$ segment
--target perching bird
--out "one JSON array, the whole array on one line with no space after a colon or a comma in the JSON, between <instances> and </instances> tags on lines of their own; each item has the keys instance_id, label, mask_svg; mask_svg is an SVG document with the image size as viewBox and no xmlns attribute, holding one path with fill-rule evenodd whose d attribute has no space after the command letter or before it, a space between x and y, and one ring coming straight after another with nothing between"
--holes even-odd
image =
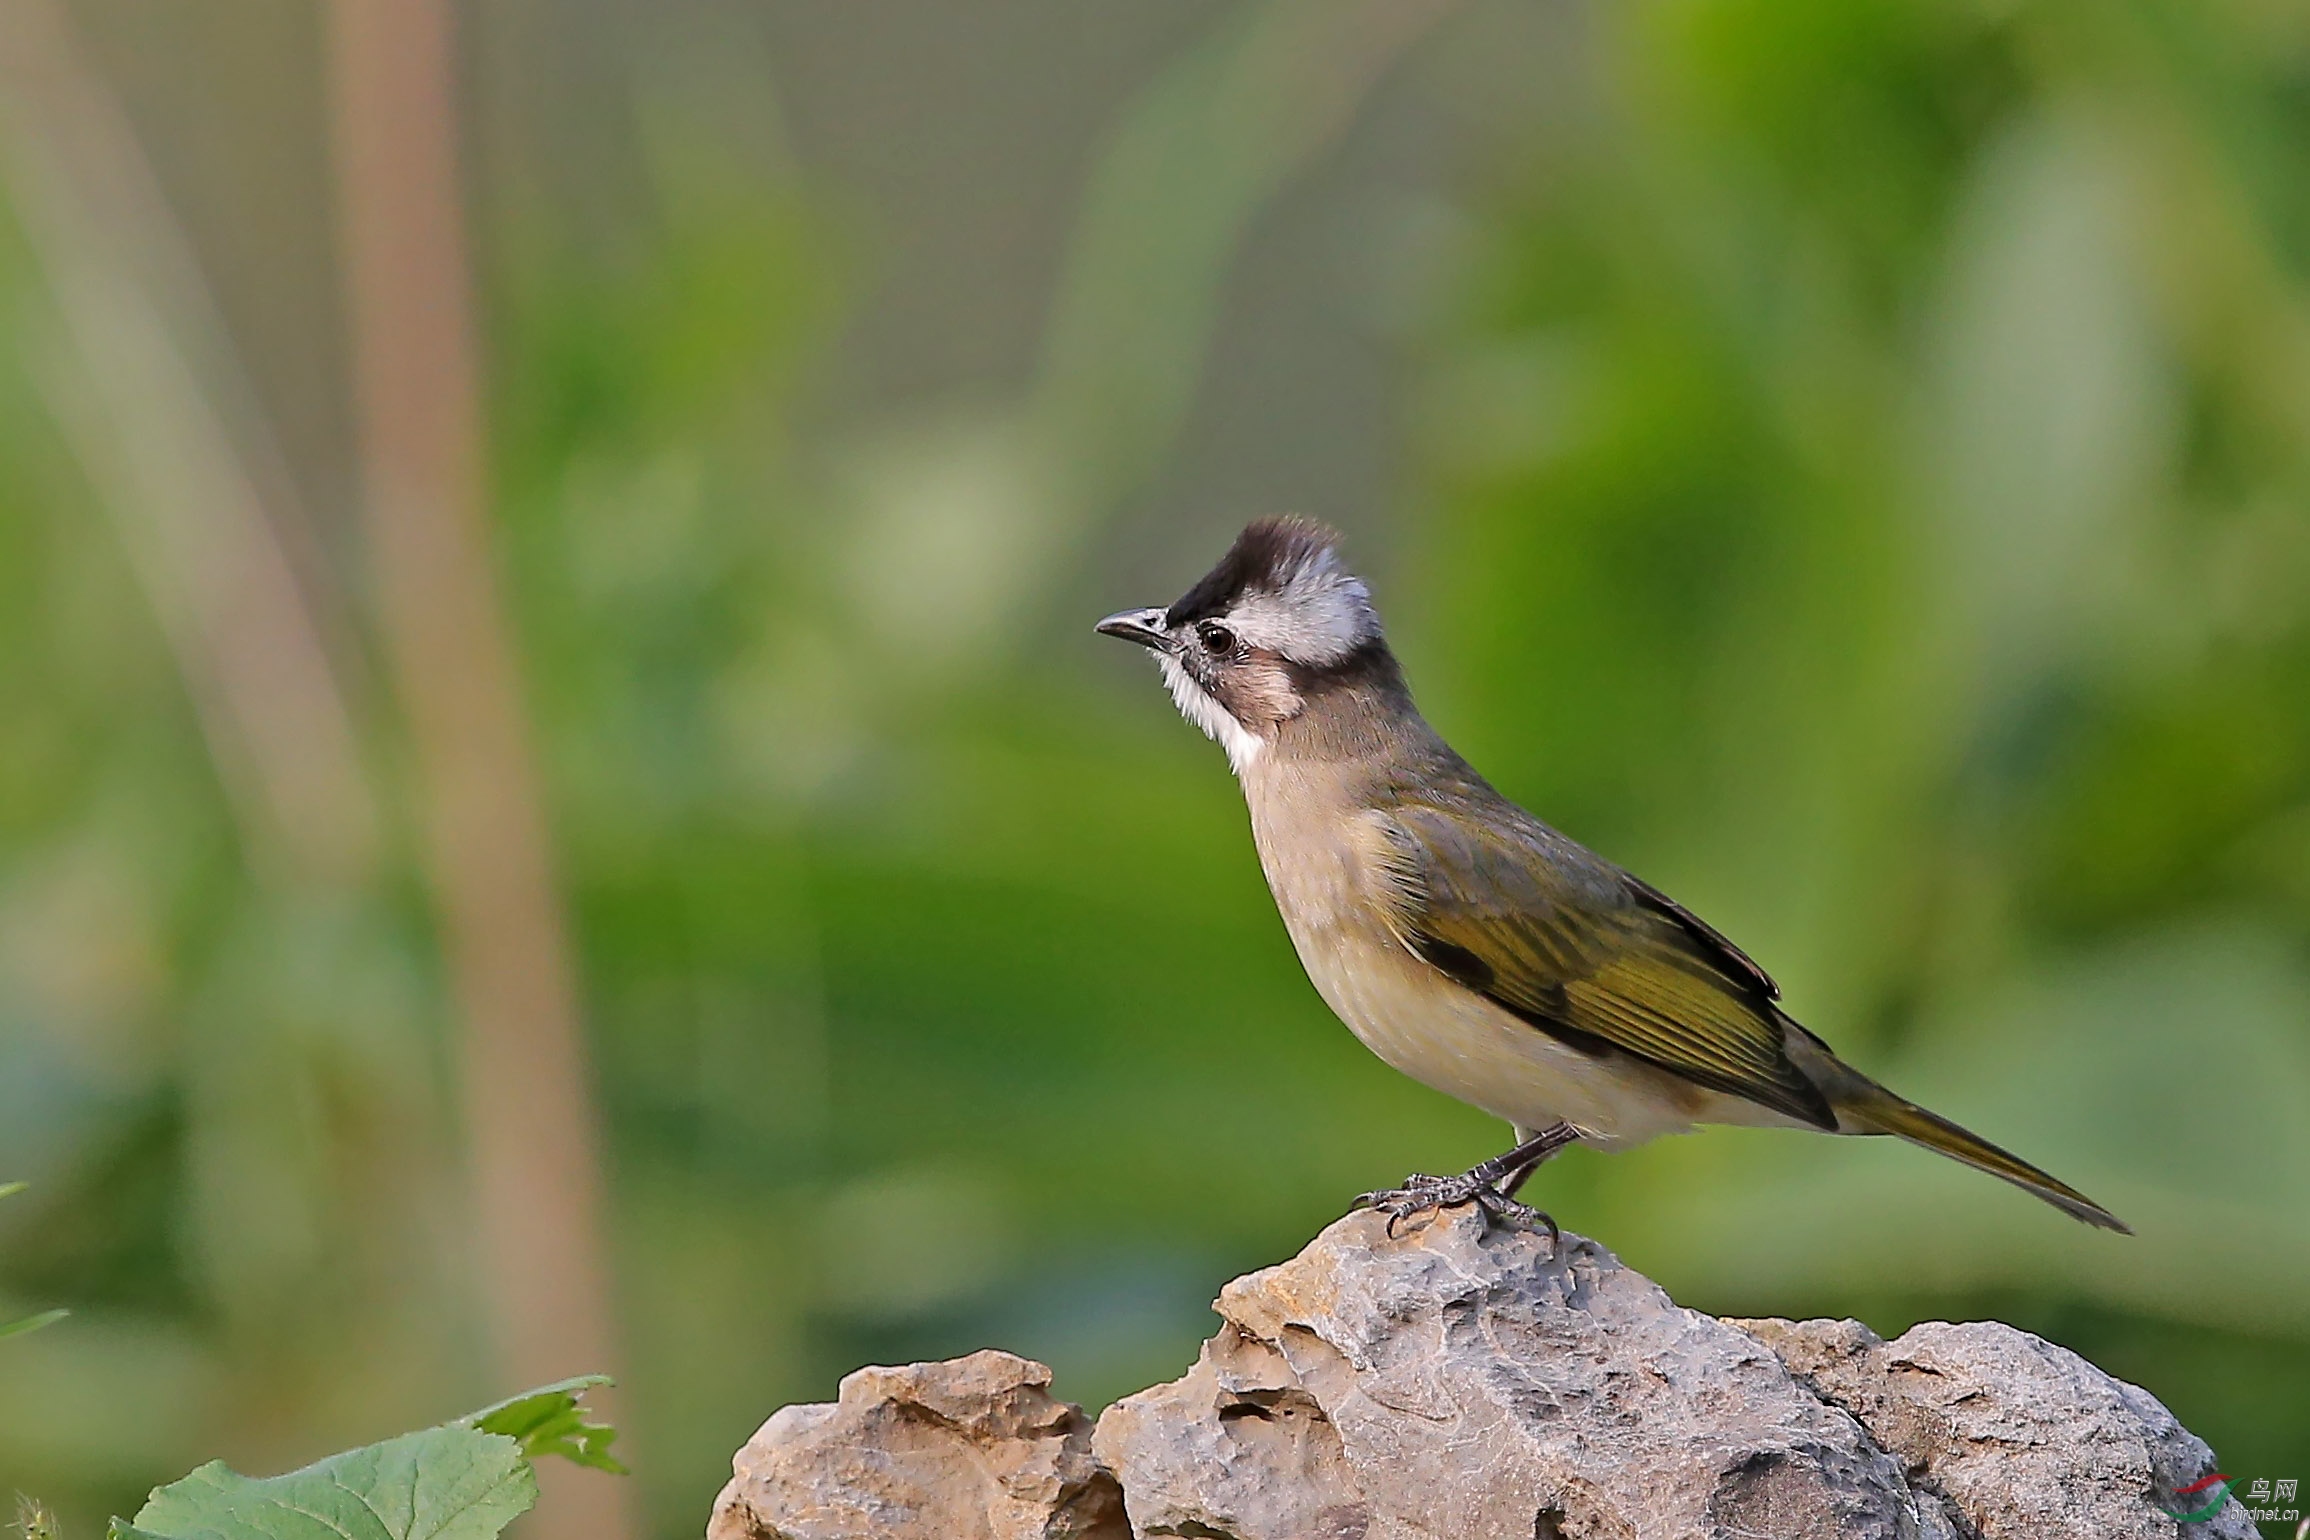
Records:
<instances>
[{"instance_id":1,"label":"perching bird","mask_svg":"<svg viewBox=\"0 0 2310 1540\"><path fill-rule=\"evenodd\" d=\"M1150 649L1181 713L1224 747L1245 793L1260 862L1299 957L1320 995L1367 1047L1399 1071L1511 1123L1516 1147L1455 1177L1415 1176L1356 1200L1399 1219L1461 1203L1522 1223L1554 1224L1513 1197L1541 1160L1574 1142L1616 1150L1708 1122L1898 1136L2009 1181L2088 1223L2127 1232L2114 1216L2056 1178L1868 1079L1782 1010L1775 981L1733 943L1681 905L1508 802L1442 740L1417 711L1363 583L1343 565L1334 532L1302 518L1266 518L1249 525L1217 566L1173 605L1109 615L1096 629Z\"/></svg>"}]
</instances>

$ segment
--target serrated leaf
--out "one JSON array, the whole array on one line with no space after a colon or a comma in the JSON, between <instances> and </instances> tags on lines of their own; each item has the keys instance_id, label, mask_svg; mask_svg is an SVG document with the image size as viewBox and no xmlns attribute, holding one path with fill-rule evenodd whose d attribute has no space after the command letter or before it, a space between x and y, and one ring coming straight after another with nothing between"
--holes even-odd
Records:
<instances>
[{"instance_id":1,"label":"serrated leaf","mask_svg":"<svg viewBox=\"0 0 2310 1540\"><path fill-rule=\"evenodd\" d=\"M586 1391L615 1383L607 1376L597 1374L576 1377L538 1388L468 1415L460 1425L515 1438L528 1458L557 1455L579 1465L616 1474L627 1474L626 1468L608 1452L617 1435L613 1426L588 1420L582 1398Z\"/></svg>"},{"instance_id":2,"label":"serrated leaf","mask_svg":"<svg viewBox=\"0 0 2310 1540\"><path fill-rule=\"evenodd\" d=\"M114 1520L112 1540L490 1540L536 1501L536 1479L516 1438L452 1425L414 1433L340 1454L284 1476L262 1479L242 1477L216 1461L153 1493L131 1525Z\"/></svg>"}]
</instances>

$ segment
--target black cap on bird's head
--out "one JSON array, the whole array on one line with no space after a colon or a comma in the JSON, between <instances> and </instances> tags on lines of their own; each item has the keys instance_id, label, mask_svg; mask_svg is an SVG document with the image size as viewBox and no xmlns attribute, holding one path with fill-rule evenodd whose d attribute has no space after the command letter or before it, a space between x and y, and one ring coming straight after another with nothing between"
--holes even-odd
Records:
<instances>
[{"instance_id":1,"label":"black cap on bird's head","mask_svg":"<svg viewBox=\"0 0 2310 1540\"><path fill-rule=\"evenodd\" d=\"M1330 668L1381 638L1381 631L1366 585L1343 565L1336 532L1318 522L1298 516L1270 516L1250 523L1217 565L1168 608L1123 612L1100 621L1098 630L1159 650L1179 647L1199 626L1225 632L1245 650L1265 652L1304 668Z\"/></svg>"},{"instance_id":2,"label":"black cap on bird's head","mask_svg":"<svg viewBox=\"0 0 2310 1540\"><path fill-rule=\"evenodd\" d=\"M1304 707L1301 685L1308 675L1337 670L1379 647L1383 635L1366 586L1341 561L1337 533L1310 519L1280 515L1256 520L1245 529L1219 563L1170 607L1122 612L1102 620L1096 629L1153 650L1181 711L1226 747L1238 770L1256 756L1267 737Z\"/></svg>"},{"instance_id":3,"label":"black cap on bird's head","mask_svg":"<svg viewBox=\"0 0 2310 1540\"><path fill-rule=\"evenodd\" d=\"M1247 526L1218 565L1167 610L1169 629L1213 619L1225 620L1249 646L1271 651L1293 663L1312 668L1330 667L1380 636L1380 627L1365 584L1343 565L1337 532L1310 519L1283 516L1260 519Z\"/></svg>"}]
</instances>

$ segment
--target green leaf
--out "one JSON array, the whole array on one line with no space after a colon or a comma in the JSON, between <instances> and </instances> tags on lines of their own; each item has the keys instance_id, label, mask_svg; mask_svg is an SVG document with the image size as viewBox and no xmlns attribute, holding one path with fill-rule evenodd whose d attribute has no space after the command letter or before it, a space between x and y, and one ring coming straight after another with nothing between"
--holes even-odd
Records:
<instances>
[{"instance_id":1,"label":"green leaf","mask_svg":"<svg viewBox=\"0 0 2310 1540\"><path fill-rule=\"evenodd\" d=\"M0 1325L0 1338L27 1333L49 1325L67 1316L69 1311L62 1309L54 1309L25 1318Z\"/></svg>"},{"instance_id":2,"label":"green leaf","mask_svg":"<svg viewBox=\"0 0 2310 1540\"><path fill-rule=\"evenodd\" d=\"M264 1479L242 1477L216 1461L153 1493L131 1525L114 1520L111 1540L490 1540L536 1501L536 1479L517 1439L458 1425L414 1433L337 1455L290 1474Z\"/></svg>"},{"instance_id":3,"label":"green leaf","mask_svg":"<svg viewBox=\"0 0 2310 1540\"><path fill-rule=\"evenodd\" d=\"M214 1461L153 1494L132 1524L115 1518L108 1540L489 1540L534 1503L538 1489L530 1460L550 1453L593 1468L623 1474L625 1470L608 1452L616 1430L587 1420L580 1400L587 1391L612 1381L593 1374L534 1389L440 1427L357 1449L280 1477L251 1480Z\"/></svg>"},{"instance_id":4,"label":"green leaf","mask_svg":"<svg viewBox=\"0 0 2310 1540\"><path fill-rule=\"evenodd\" d=\"M0 1338L28 1333L53 1323L69 1313L63 1309L54 1309L16 1321L0 1324ZM0 1201L25 1191L28 1184L21 1181L0 1183Z\"/></svg>"},{"instance_id":5,"label":"green leaf","mask_svg":"<svg viewBox=\"0 0 2310 1540\"><path fill-rule=\"evenodd\" d=\"M607 1451L617 1435L613 1426L589 1421L581 1401L586 1391L615 1383L605 1375L586 1375L540 1387L468 1415L458 1425L515 1438L528 1458L556 1455L586 1467L624 1475L627 1469Z\"/></svg>"}]
</instances>

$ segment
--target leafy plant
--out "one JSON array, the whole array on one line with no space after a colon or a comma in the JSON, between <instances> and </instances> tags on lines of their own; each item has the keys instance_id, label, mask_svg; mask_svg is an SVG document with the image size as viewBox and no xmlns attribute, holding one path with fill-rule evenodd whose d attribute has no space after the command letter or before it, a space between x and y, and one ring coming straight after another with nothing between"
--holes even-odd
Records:
<instances>
[{"instance_id":1,"label":"leafy plant","mask_svg":"<svg viewBox=\"0 0 2310 1540\"><path fill-rule=\"evenodd\" d=\"M0 1323L0 1338L24 1334L48 1325L64 1317L68 1312L62 1309L54 1309L11 1322ZM0 1199L4 1199L23 1191L27 1184L20 1182L0 1184Z\"/></svg>"},{"instance_id":2,"label":"leafy plant","mask_svg":"<svg viewBox=\"0 0 2310 1540\"><path fill-rule=\"evenodd\" d=\"M25 1540L57 1540L57 1526L53 1514L43 1503L19 1493L16 1508L16 1526L21 1532Z\"/></svg>"},{"instance_id":3,"label":"leafy plant","mask_svg":"<svg viewBox=\"0 0 2310 1540\"><path fill-rule=\"evenodd\" d=\"M460 1423L485 1433L509 1436L519 1441L523 1456L532 1460L550 1454L580 1465L614 1474L626 1474L626 1468L608 1453L617 1435L614 1427L589 1421L581 1399L586 1391L612 1383L607 1376L591 1375L566 1380L525 1393L468 1415Z\"/></svg>"},{"instance_id":4,"label":"leafy plant","mask_svg":"<svg viewBox=\"0 0 2310 1540\"><path fill-rule=\"evenodd\" d=\"M531 1461L550 1454L615 1474L625 1470L608 1452L616 1430L589 1419L580 1401L587 1390L610 1382L599 1375L580 1377L530 1391L446 1424L337 1454L300 1470L269 1478L248 1478L215 1461L152 1494L132 1523L114 1519L109 1540L490 1540L535 1503L538 1488Z\"/></svg>"}]
</instances>

